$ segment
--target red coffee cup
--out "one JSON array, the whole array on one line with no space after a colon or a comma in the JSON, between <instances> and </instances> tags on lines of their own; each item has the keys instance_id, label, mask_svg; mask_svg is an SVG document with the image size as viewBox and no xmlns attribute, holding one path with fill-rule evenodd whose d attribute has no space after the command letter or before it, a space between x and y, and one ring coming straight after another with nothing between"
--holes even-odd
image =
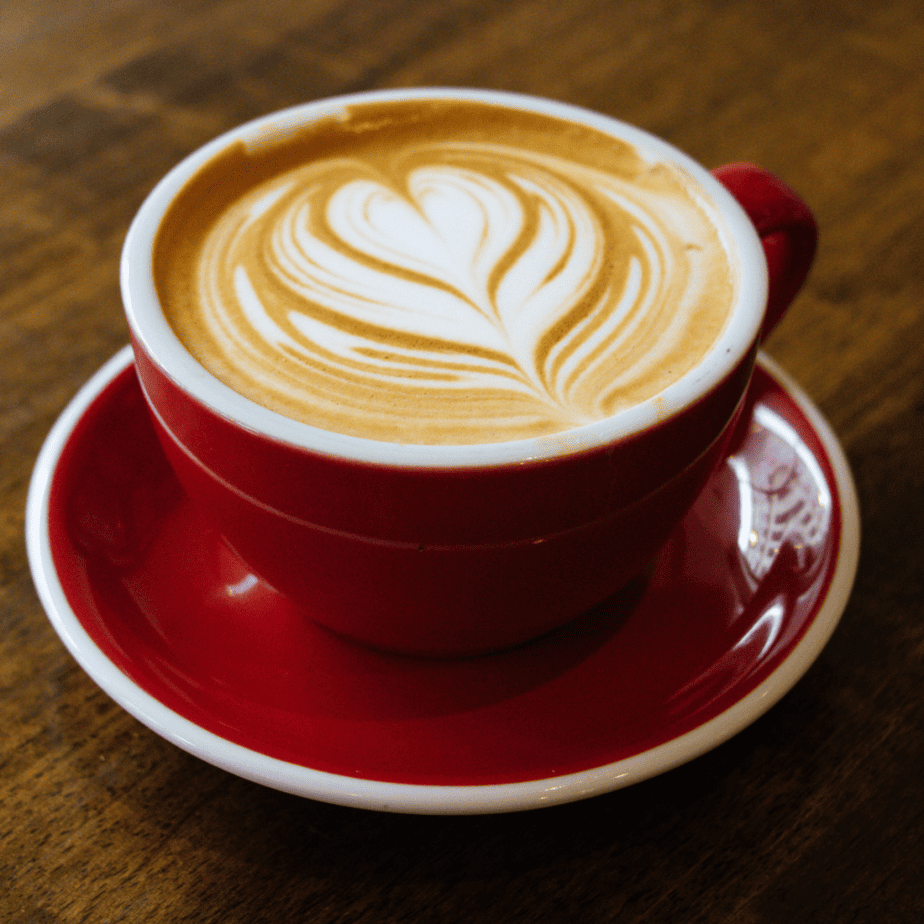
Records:
<instances>
[{"instance_id":1,"label":"red coffee cup","mask_svg":"<svg viewBox=\"0 0 924 924\"><path fill-rule=\"evenodd\" d=\"M226 134L183 161L151 192L131 226L122 257L122 290L141 384L165 451L183 486L256 574L303 606L307 617L365 644L402 652L446 656L471 655L514 645L562 625L623 587L644 568L692 504L728 450L747 391L757 347L782 314L805 279L815 251L816 225L806 205L776 177L756 167L736 164L711 173L657 138L604 116L545 100L475 90L398 90L314 103L267 117ZM547 437L471 446L401 445L325 432L274 413L239 395L210 375L179 341L164 316L152 275L152 248L163 214L188 178L235 141L288 130L358 100L452 95L538 111L595 126L681 168L699 184L721 216L740 275L735 302L723 334L697 367L654 398L597 423Z\"/></svg>"}]
</instances>

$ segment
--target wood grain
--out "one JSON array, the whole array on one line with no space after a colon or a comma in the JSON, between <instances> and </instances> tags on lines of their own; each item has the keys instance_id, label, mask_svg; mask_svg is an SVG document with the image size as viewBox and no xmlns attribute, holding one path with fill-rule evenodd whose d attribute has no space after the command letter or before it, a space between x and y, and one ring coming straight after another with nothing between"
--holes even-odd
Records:
<instances>
[{"instance_id":1,"label":"wood grain","mask_svg":"<svg viewBox=\"0 0 924 924\"><path fill-rule=\"evenodd\" d=\"M916 0L778 0L656 0L643 4L580 0L557 4L536 0L314 0L310 3L180 0L6 0L0 14L0 633L0 920L12 922L220 921L415 922L419 921L918 922L924 919L924 366L924 21ZM841 627L810 672L777 707L735 739L687 766L623 792L555 809L499 817L423 818L381 815L301 800L251 784L190 757L144 728L101 693L64 650L42 612L27 569L22 514L32 465L48 428L83 381L128 339L117 286L118 255L130 218L149 189L174 162L215 134L247 118L306 99L367 88L431 83L486 86L552 96L605 111L666 137L708 165L751 159L777 172L806 197L818 215L822 248L807 287L768 348L814 397L842 439L857 477L864 520L861 569Z\"/></svg>"}]
</instances>

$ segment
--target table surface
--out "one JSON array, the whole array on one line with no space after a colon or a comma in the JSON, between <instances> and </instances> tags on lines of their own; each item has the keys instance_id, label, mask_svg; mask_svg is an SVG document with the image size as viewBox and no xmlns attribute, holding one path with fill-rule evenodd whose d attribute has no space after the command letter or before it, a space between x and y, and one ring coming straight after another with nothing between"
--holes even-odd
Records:
<instances>
[{"instance_id":1,"label":"table surface","mask_svg":"<svg viewBox=\"0 0 924 924\"><path fill-rule=\"evenodd\" d=\"M208 921L736 921L920 922L924 917L924 419L924 21L917 0L718 0L617 3L600 0L317 0L311 3L201 0L7 0L0 7L0 493L0 920L13 922ZM855 474L863 519L862 555L854 591L834 637L806 675L776 707L736 737L692 763L634 787L569 805L517 814L453 817L388 815L300 799L242 780L167 743L116 706L75 663L50 627L34 590L23 545L24 509L30 471L46 433L79 386L128 340L116 278L120 247L131 217L154 182L182 156L234 123L299 101L368 88L429 84L487 86L555 97L610 113L662 135L708 166L748 159L777 172L812 204L822 232L818 260L802 295L766 347L815 400L841 439Z\"/></svg>"}]
</instances>

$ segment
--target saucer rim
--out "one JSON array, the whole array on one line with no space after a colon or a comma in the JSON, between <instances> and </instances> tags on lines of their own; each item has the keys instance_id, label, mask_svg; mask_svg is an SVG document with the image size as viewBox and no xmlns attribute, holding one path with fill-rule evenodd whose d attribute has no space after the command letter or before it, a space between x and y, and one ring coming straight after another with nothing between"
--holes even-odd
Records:
<instances>
[{"instance_id":1,"label":"saucer rim","mask_svg":"<svg viewBox=\"0 0 924 924\"><path fill-rule=\"evenodd\" d=\"M795 402L825 449L834 479L841 524L836 560L824 597L801 638L769 676L724 711L691 730L657 746L602 766L550 778L480 785L427 785L362 779L319 770L271 757L223 738L176 713L123 674L89 636L65 596L54 565L48 528L51 484L63 450L82 417L110 383L134 361L131 347L127 345L108 361L80 389L53 425L39 454L31 479L26 508L26 544L33 580L49 621L72 656L97 685L127 712L158 735L199 758L245 779L296 795L351 807L413 814L479 814L524 810L574 801L627 787L682 765L720 745L761 717L795 685L820 654L841 619L853 586L859 558L860 516L855 484L846 456L830 425L801 387L774 361L761 352L757 362Z\"/></svg>"}]
</instances>

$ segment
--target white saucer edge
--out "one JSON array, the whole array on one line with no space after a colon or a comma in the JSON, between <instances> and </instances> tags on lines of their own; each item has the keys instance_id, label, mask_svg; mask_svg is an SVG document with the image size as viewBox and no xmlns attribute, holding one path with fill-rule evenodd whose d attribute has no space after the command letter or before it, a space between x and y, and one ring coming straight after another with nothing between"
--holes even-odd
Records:
<instances>
[{"instance_id":1,"label":"white saucer edge","mask_svg":"<svg viewBox=\"0 0 924 924\"><path fill-rule=\"evenodd\" d=\"M267 756L221 738L170 710L124 675L93 642L68 603L53 565L48 527L50 485L63 448L84 413L100 393L133 359L131 347L126 345L84 384L62 413L44 442L33 470L26 507L26 545L34 583L52 626L78 664L118 705L157 734L191 754L240 777L296 795L350 807L414 814L482 814L524 810L575 801L623 788L675 768L720 745L762 716L793 687L816 659L836 629L850 596L859 560L860 520L856 487L844 451L829 424L798 384L764 353L759 354L759 363L783 386L809 420L829 457L840 502L841 532L836 565L827 594L813 622L782 664L756 688L715 718L669 742L611 764L549 779L474 786L433 786L356 779L300 766Z\"/></svg>"}]
</instances>

